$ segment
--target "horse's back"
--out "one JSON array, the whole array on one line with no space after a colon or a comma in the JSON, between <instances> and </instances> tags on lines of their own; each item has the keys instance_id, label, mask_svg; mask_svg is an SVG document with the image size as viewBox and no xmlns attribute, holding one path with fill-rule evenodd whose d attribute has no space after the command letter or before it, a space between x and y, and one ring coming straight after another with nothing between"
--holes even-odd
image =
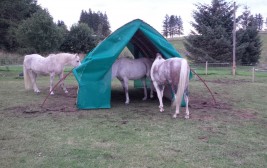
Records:
<instances>
[{"instance_id":1,"label":"horse's back","mask_svg":"<svg viewBox=\"0 0 267 168\"><path fill-rule=\"evenodd\" d=\"M165 61L160 63L154 68L153 69L152 76L153 74L153 79L162 84L166 84L171 83L175 84L179 83L179 79L181 68L181 64L183 59L175 57L176 58L170 58L166 60Z\"/></svg>"},{"instance_id":2,"label":"horse's back","mask_svg":"<svg viewBox=\"0 0 267 168\"><path fill-rule=\"evenodd\" d=\"M44 57L40 56L42 55L36 54L32 54L28 55L25 55L24 58L24 66L28 66L33 64L37 64L36 63L41 61L44 60Z\"/></svg>"},{"instance_id":3,"label":"horse's back","mask_svg":"<svg viewBox=\"0 0 267 168\"><path fill-rule=\"evenodd\" d=\"M24 57L24 61L26 60L39 59L45 58L38 54L31 54L29 55L25 55Z\"/></svg>"},{"instance_id":4,"label":"horse's back","mask_svg":"<svg viewBox=\"0 0 267 168\"><path fill-rule=\"evenodd\" d=\"M24 58L24 64L23 62L24 67L28 70L31 70L37 74L39 74L46 75L50 73L49 69L52 69L50 68L55 66L51 64L50 63L50 58L48 57L44 57L38 54L32 54L30 55L26 55Z\"/></svg>"}]
</instances>

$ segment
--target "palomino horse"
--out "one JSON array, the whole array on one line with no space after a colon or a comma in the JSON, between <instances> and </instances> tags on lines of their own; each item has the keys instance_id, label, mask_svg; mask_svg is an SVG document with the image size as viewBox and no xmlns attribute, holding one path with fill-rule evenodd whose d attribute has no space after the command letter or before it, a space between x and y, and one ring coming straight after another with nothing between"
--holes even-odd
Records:
<instances>
[{"instance_id":1,"label":"palomino horse","mask_svg":"<svg viewBox=\"0 0 267 168\"><path fill-rule=\"evenodd\" d=\"M190 69L186 59L180 58L171 58L166 60L162 58L161 54L157 54L157 56L155 60L152 65L151 72L151 78L153 82L154 86L156 90L160 105L159 106L161 112L164 112L162 99L165 85L169 84L174 92L176 89L177 91L175 95L175 102L172 103L176 106L176 110L172 118L176 118L179 113L180 108L183 96L184 96L185 101L186 105L186 113L185 118L189 119L188 101L189 103L188 92L189 79Z\"/></svg>"},{"instance_id":2,"label":"palomino horse","mask_svg":"<svg viewBox=\"0 0 267 168\"><path fill-rule=\"evenodd\" d=\"M128 87L128 81L130 80L134 80L141 79L144 89L144 96L143 100L147 100L147 95L146 78L151 76L150 75L150 70L152 65L152 61L150 59L146 58L133 59L127 58L124 57L119 59L113 64L112 69L112 78L116 77L120 81L125 92L126 99L125 104L129 104L130 98L129 100ZM153 85L151 81L150 90L150 96L152 99L153 95Z\"/></svg>"},{"instance_id":3,"label":"palomino horse","mask_svg":"<svg viewBox=\"0 0 267 168\"><path fill-rule=\"evenodd\" d=\"M43 57L40 55L36 54L26 55L24 58L23 66L24 74L24 79L25 89L29 90L33 88L34 92L39 93L40 91L37 86L36 83L36 79L37 75L50 75L50 90L51 94L55 94L52 90L53 86L53 82L55 75L59 75L59 78L62 79L63 77L63 73L64 67L65 65L69 65L75 67L79 66L81 64L79 56L77 55L66 53L60 53L58 54L51 54L47 57ZM61 86L65 93L69 93L68 92L62 80Z\"/></svg>"}]
</instances>

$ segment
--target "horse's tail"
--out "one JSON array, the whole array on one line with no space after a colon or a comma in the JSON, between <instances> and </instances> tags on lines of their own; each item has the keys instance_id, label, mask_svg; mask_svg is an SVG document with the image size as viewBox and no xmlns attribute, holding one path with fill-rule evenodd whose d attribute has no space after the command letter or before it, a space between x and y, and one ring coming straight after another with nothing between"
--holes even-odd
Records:
<instances>
[{"instance_id":1,"label":"horse's tail","mask_svg":"<svg viewBox=\"0 0 267 168\"><path fill-rule=\"evenodd\" d=\"M25 66L26 60L25 61L26 58L27 57L24 58L23 69L24 82L25 88L26 90L30 90L32 87L32 85L30 77L28 72L26 68L26 64Z\"/></svg>"},{"instance_id":2,"label":"horse's tail","mask_svg":"<svg viewBox=\"0 0 267 168\"><path fill-rule=\"evenodd\" d=\"M182 59L181 64L181 68L180 73L179 82L176 94L176 106L181 106L181 104L184 92L186 86L186 82L189 80L187 78L189 77L188 70L188 66L187 61L186 59Z\"/></svg>"}]
</instances>

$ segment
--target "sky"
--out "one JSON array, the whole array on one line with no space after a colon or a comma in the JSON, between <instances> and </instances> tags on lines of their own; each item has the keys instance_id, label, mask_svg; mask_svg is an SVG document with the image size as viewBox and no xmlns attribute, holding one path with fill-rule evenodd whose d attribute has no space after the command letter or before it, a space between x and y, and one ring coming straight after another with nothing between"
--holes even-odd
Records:
<instances>
[{"instance_id":1,"label":"sky","mask_svg":"<svg viewBox=\"0 0 267 168\"><path fill-rule=\"evenodd\" d=\"M37 0L37 3L43 8L48 9L49 13L53 18L55 23L56 22L61 19L67 26L69 28L74 24L78 23L80 16L82 10L89 11L89 7L94 12L100 11L102 13L106 13L110 24L110 28L112 32L127 23L135 19L140 19L144 21L153 27L162 34L162 27L164 18L166 14L171 15L181 16L183 22L184 32L185 35L188 35L193 29L190 24L194 20L192 16L193 11L197 9L195 5L199 3L204 4L211 4L212 0ZM266 21L267 13L267 0L235 0L236 4L240 5L237 11L237 15L241 14L245 5L249 6L249 9L253 15L260 13L264 17L264 21ZM227 0L227 2L235 2L233 1Z\"/></svg>"}]
</instances>

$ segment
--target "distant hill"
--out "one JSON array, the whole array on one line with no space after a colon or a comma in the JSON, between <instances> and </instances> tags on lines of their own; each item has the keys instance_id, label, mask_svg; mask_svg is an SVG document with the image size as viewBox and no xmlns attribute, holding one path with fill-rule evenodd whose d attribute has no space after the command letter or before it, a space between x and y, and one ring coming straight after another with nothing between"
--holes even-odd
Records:
<instances>
[{"instance_id":1,"label":"distant hill","mask_svg":"<svg viewBox=\"0 0 267 168\"><path fill-rule=\"evenodd\" d=\"M261 37L262 41L262 49L260 61L260 64L267 64L267 31L264 31L259 33ZM185 41L184 37L175 37L177 38L172 38L166 39L173 44L173 45L178 51L182 56L185 56L186 52L185 48L183 44L184 39Z\"/></svg>"}]
</instances>

